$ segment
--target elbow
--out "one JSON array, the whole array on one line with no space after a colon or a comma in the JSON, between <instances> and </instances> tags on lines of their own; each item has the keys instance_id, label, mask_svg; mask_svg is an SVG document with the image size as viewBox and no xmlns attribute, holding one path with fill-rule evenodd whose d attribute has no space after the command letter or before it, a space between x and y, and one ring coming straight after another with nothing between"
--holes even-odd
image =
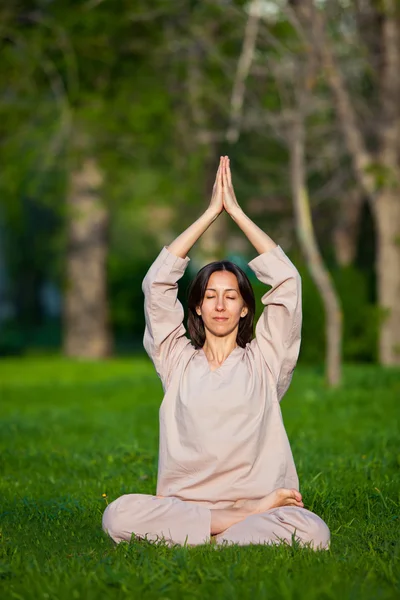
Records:
<instances>
[{"instance_id":1,"label":"elbow","mask_svg":"<svg viewBox=\"0 0 400 600\"><path fill-rule=\"evenodd\" d=\"M282 302L286 307L287 311L294 321L301 320L302 306L302 282L301 277L298 271L294 270L291 277L287 280L283 289L283 295L284 297Z\"/></svg>"},{"instance_id":2,"label":"elbow","mask_svg":"<svg viewBox=\"0 0 400 600\"><path fill-rule=\"evenodd\" d=\"M298 312L300 306L300 311L301 309L302 285L302 280L299 272L294 268L290 281L290 287L292 292L292 296L295 300L295 312Z\"/></svg>"},{"instance_id":3,"label":"elbow","mask_svg":"<svg viewBox=\"0 0 400 600\"><path fill-rule=\"evenodd\" d=\"M282 275L280 286L285 293L291 293L294 295L301 294L302 282L301 276L298 270L293 266L292 266L287 270Z\"/></svg>"},{"instance_id":4,"label":"elbow","mask_svg":"<svg viewBox=\"0 0 400 600\"><path fill-rule=\"evenodd\" d=\"M292 271L292 279L295 285L296 289L297 289L301 292L302 280L301 276L299 272L295 267Z\"/></svg>"}]
</instances>

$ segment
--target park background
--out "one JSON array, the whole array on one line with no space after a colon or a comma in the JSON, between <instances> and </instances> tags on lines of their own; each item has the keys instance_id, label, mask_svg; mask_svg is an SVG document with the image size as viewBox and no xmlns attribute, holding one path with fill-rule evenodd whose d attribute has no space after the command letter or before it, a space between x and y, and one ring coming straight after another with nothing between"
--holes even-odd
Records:
<instances>
[{"instance_id":1,"label":"park background","mask_svg":"<svg viewBox=\"0 0 400 600\"><path fill-rule=\"evenodd\" d=\"M0 188L0 296L1 524L0 587L12 598L124 597L134 593L147 598L225 597L328 598L394 598L399 596L399 527L400 261L400 9L397 0L244 1L234 0L72 0L1 3ZM298 367L282 408L307 506L322 516L332 529L332 550L322 555L296 548L196 549L156 549L149 543L114 549L101 531L101 513L106 503L126 492L155 493L158 433L157 418L163 391L142 346L144 327L142 279L160 250L207 209L220 155L229 155L237 198L244 211L282 247L301 272L303 291L303 335ZM247 271L256 292L259 316L264 289L246 265L256 254L234 222L223 213L190 252L191 261L179 287L184 306L188 283L202 265L219 258L228 257Z\"/></svg>"}]
</instances>

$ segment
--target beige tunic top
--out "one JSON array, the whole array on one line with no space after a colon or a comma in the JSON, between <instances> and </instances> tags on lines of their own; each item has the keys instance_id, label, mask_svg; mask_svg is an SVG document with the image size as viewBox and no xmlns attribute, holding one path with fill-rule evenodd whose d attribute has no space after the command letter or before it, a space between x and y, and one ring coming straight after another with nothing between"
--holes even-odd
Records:
<instances>
[{"instance_id":1,"label":"beige tunic top","mask_svg":"<svg viewBox=\"0 0 400 600\"><path fill-rule=\"evenodd\" d=\"M210 505L216 503L222 508L241 498L259 498L280 487L298 487L298 479L288 439L283 423L279 402L289 386L299 353L301 336L301 281L299 273L279 246L251 260L249 265L260 281L273 287L261 297L265 308L256 325L256 337L244 348L236 347L220 367L212 372L203 349L196 350L186 335L183 307L177 298L178 284L190 259L177 257L164 247L144 278L146 330L144 336L144 346L151 359L162 382L165 395L160 408L160 437L157 494Z\"/></svg>"}]
</instances>

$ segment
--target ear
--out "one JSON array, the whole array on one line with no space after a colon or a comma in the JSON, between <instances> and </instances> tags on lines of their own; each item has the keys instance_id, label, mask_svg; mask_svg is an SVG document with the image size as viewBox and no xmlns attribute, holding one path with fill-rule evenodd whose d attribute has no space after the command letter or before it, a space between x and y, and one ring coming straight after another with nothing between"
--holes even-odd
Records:
<instances>
[{"instance_id":1,"label":"ear","mask_svg":"<svg viewBox=\"0 0 400 600\"><path fill-rule=\"evenodd\" d=\"M198 316L201 316L201 311L200 307L196 307L196 312Z\"/></svg>"},{"instance_id":2,"label":"ear","mask_svg":"<svg viewBox=\"0 0 400 600\"><path fill-rule=\"evenodd\" d=\"M245 317L248 313L248 308L245 306L244 306L241 312L241 318Z\"/></svg>"}]
</instances>

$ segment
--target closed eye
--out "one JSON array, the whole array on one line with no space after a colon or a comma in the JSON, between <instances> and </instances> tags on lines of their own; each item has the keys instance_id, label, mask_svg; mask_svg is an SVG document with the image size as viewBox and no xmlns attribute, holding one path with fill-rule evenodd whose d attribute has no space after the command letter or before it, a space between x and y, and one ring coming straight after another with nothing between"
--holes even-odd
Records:
<instances>
[{"instance_id":1,"label":"closed eye","mask_svg":"<svg viewBox=\"0 0 400 600\"><path fill-rule=\"evenodd\" d=\"M215 298L215 296L206 296L206 299L211 299ZM234 300L238 298L234 297L227 296L227 299L231 299Z\"/></svg>"}]
</instances>

